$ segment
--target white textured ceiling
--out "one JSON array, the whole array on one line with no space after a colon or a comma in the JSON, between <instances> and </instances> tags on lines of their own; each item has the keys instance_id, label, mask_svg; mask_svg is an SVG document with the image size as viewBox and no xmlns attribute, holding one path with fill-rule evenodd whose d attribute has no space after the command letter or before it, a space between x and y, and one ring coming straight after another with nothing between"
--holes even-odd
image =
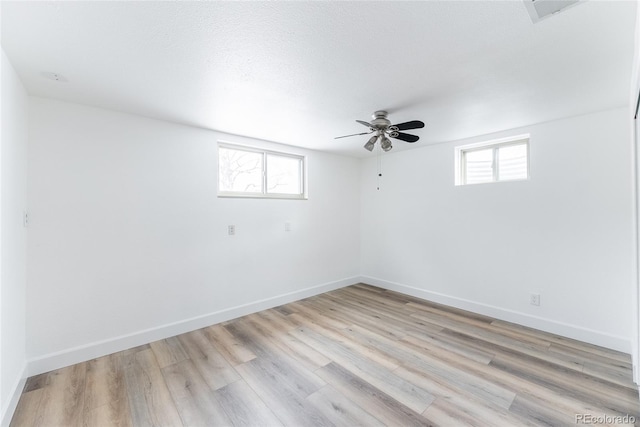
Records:
<instances>
[{"instance_id":1,"label":"white textured ceiling","mask_svg":"<svg viewBox=\"0 0 640 427\"><path fill-rule=\"evenodd\" d=\"M30 94L118 110L293 145L359 156L373 155L362 148L367 136L333 140L334 136L367 131L353 120L369 120L373 110L388 109L393 123L417 119L426 122L426 128L410 132L422 137L414 146L458 139L628 104L636 2L588 1L533 25L522 1L327 2L1 2L3 47ZM42 77L45 72L62 74L69 82L60 83ZM410 145L397 140L395 147Z\"/></svg>"}]
</instances>

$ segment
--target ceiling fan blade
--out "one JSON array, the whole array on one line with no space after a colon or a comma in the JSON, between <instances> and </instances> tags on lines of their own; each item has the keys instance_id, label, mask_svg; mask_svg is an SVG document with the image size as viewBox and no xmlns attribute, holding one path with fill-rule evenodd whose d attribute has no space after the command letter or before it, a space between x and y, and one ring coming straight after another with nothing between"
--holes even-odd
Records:
<instances>
[{"instance_id":1,"label":"ceiling fan blade","mask_svg":"<svg viewBox=\"0 0 640 427\"><path fill-rule=\"evenodd\" d=\"M398 132L396 136L389 135L393 138L395 138L406 142L413 143L419 140L419 137L415 135L408 134L400 132Z\"/></svg>"},{"instance_id":2,"label":"ceiling fan blade","mask_svg":"<svg viewBox=\"0 0 640 427\"><path fill-rule=\"evenodd\" d=\"M398 128L398 130L408 130L422 128L426 125L421 121L413 120L415 121L411 121L393 125L394 126Z\"/></svg>"},{"instance_id":3,"label":"ceiling fan blade","mask_svg":"<svg viewBox=\"0 0 640 427\"><path fill-rule=\"evenodd\" d=\"M358 120L355 121L369 128L372 128L373 130L373 126L369 123L364 121Z\"/></svg>"},{"instance_id":4,"label":"ceiling fan blade","mask_svg":"<svg viewBox=\"0 0 640 427\"><path fill-rule=\"evenodd\" d=\"M355 134L347 135L336 137L333 139L338 139L343 138L350 137L354 136L365 135L373 133L373 131L371 131L369 132L359 133Z\"/></svg>"}]
</instances>

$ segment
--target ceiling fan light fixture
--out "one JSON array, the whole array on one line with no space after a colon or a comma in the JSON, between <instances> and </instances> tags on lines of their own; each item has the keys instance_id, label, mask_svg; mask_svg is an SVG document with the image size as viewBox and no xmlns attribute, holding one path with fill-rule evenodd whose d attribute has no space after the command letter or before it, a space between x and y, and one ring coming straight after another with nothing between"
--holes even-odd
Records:
<instances>
[{"instance_id":1,"label":"ceiling fan light fixture","mask_svg":"<svg viewBox=\"0 0 640 427\"><path fill-rule=\"evenodd\" d=\"M369 151L371 151L374 149L376 141L377 141L378 137L378 135L374 135L376 136L371 137L368 142L363 147Z\"/></svg>"},{"instance_id":2,"label":"ceiling fan light fixture","mask_svg":"<svg viewBox=\"0 0 640 427\"><path fill-rule=\"evenodd\" d=\"M380 147L386 152L390 151L393 147L389 138L398 139L405 142L414 143L420 140L418 136L402 132L401 131L423 128L425 125L423 121L415 120L392 125L387 117L388 113L380 109L373 114L373 120L369 122L358 120L355 122L367 127L369 131L365 132L340 136L333 138L337 139L367 134L375 133L364 146L365 149L371 152L374 150L376 142L380 140Z\"/></svg>"},{"instance_id":3,"label":"ceiling fan light fixture","mask_svg":"<svg viewBox=\"0 0 640 427\"><path fill-rule=\"evenodd\" d=\"M385 136L383 136L381 140L381 148L386 152L390 151L393 148L390 140Z\"/></svg>"}]
</instances>

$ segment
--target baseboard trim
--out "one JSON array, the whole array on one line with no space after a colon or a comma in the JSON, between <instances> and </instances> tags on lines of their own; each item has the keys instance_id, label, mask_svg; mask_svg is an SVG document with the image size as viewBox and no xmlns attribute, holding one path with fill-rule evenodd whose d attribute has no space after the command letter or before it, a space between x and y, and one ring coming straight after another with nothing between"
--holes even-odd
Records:
<instances>
[{"instance_id":1,"label":"baseboard trim","mask_svg":"<svg viewBox=\"0 0 640 427\"><path fill-rule=\"evenodd\" d=\"M16 409L27 379L27 364L25 363L19 376L19 377L11 391L9 400L6 406L3 405L2 412L0 419L0 427L9 427L11 421Z\"/></svg>"},{"instance_id":2,"label":"baseboard trim","mask_svg":"<svg viewBox=\"0 0 640 427\"><path fill-rule=\"evenodd\" d=\"M361 282L359 275L335 281L322 284L241 305L149 329L100 341L95 342L34 358L28 359L28 375L31 376L90 360L134 347L188 332L253 313L351 285Z\"/></svg>"},{"instance_id":3,"label":"baseboard trim","mask_svg":"<svg viewBox=\"0 0 640 427\"><path fill-rule=\"evenodd\" d=\"M631 353L631 343L629 339L582 327L499 307L476 302L469 300L413 287L406 285L368 276L360 276L360 282L438 303L507 321L562 336L597 345L626 353Z\"/></svg>"}]
</instances>

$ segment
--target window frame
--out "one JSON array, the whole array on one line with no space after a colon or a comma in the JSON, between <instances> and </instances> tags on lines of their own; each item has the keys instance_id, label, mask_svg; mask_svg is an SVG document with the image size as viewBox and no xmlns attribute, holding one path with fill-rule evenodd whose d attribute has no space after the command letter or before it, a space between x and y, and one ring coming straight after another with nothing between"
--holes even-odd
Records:
<instances>
[{"instance_id":1,"label":"window frame","mask_svg":"<svg viewBox=\"0 0 640 427\"><path fill-rule=\"evenodd\" d=\"M530 163L530 134L526 134L516 136L455 147L455 185L458 186L512 182L525 181L529 180L531 176ZM500 148L517 145L525 145L527 152L526 162L527 174L526 178L503 180L499 180L499 161L498 152ZM470 152L482 151L483 150L492 149L492 180L483 182L469 183L466 180L466 154Z\"/></svg>"},{"instance_id":2,"label":"window frame","mask_svg":"<svg viewBox=\"0 0 640 427\"><path fill-rule=\"evenodd\" d=\"M218 143L217 182L217 196L221 198L252 198L275 199L307 200L307 163L306 156L290 153L282 152L255 147L219 141ZM261 154L262 158L261 166L262 178L262 192L254 192L224 191L220 189L220 148L226 149L256 153ZM267 155L292 158L300 161L300 172L299 176L301 193L292 194L288 193L282 193L268 192L267 185Z\"/></svg>"}]
</instances>

